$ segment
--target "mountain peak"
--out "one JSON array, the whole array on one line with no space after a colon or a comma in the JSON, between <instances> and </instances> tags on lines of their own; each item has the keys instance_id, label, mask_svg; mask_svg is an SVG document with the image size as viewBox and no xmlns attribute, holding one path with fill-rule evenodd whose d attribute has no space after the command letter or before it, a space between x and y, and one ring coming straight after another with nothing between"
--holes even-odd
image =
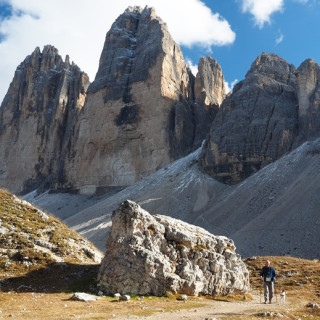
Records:
<instances>
[{"instance_id":1,"label":"mountain peak","mask_svg":"<svg viewBox=\"0 0 320 320\"><path fill-rule=\"evenodd\" d=\"M253 74L260 74L264 76L267 76L281 82L287 83L290 79L292 74L294 73L296 69L294 65L289 64L286 60L273 53L267 53L263 52L260 56L258 56L252 64L251 67L246 76L247 77Z\"/></svg>"}]
</instances>

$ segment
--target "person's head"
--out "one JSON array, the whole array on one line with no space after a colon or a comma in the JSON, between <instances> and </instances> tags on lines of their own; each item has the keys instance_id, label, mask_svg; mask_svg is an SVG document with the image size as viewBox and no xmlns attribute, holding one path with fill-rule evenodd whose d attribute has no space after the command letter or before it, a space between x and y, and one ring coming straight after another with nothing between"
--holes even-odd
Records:
<instances>
[{"instance_id":1,"label":"person's head","mask_svg":"<svg viewBox=\"0 0 320 320\"><path fill-rule=\"evenodd\" d=\"M266 267L269 267L270 265L270 260L266 260L266 264L265 262Z\"/></svg>"}]
</instances>

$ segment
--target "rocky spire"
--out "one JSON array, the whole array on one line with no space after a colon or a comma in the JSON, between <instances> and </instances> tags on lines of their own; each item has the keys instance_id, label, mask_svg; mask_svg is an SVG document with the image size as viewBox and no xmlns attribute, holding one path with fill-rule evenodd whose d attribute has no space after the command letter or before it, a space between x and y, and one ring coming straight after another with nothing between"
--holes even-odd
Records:
<instances>
[{"instance_id":1,"label":"rocky spire","mask_svg":"<svg viewBox=\"0 0 320 320\"><path fill-rule=\"evenodd\" d=\"M100 59L99 68L94 81L89 87L86 104L81 113L75 137L71 147L70 156L66 164L66 172L70 173L66 180L73 187L89 186L128 185L166 165L179 157L186 155L200 144L207 134L212 119L211 112L203 103L196 105L193 99L193 78L187 67L180 49L169 34L167 26L157 15L153 8L130 7L115 21L106 36L104 47Z\"/></svg>"},{"instance_id":2,"label":"rocky spire","mask_svg":"<svg viewBox=\"0 0 320 320\"><path fill-rule=\"evenodd\" d=\"M210 56L200 58L198 65L198 72L196 76L195 83L195 101L201 105L210 106L220 106L226 96L225 86L224 82L224 78L221 67L216 60L212 59Z\"/></svg>"},{"instance_id":3,"label":"rocky spire","mask_svg":"<svg viewBox=\"0 0 320 320\"><path fill-rule=\"evenodd\" d=\"M75 119L84 102L87 88L89 84L88 76L84 73L74 64L70 65L68 58L64 63L57 49L52 46L48 45L42 51L38 48L19 65L16 71L12 82L0 108L0 143L2 147L0 158L0 185L10 189L15 192L24 192L57 179L62 174L61 167L61 161L69 142Z\"/></svg>"},{"instance_id":4,"label":"rocky spire","mask_svg":"<svg viewBox=\"0 0 320 320\"><path fill-rule=\"evenodd\" d=\"M210 136L205 147L201 164L205 171L212 175L219 181L230 184L238 183L267 164L277 159L291 149L298 125L298 101L296 95L296 84L295 67L276 55L263 53L253 63L245 79L236 85L231 96L227 97L223 103L211 127Z\"/></svg>"},{"instance_id":5,"label":"rocky spire","mask_svg":"<svg viewBox=\"0 0 320 320\"><path fill-rule=\"evenodd\" d=\"M318 64L312 59L307 59L300 65L297 71L297 95L299 102L299 133L297 138L295 142L295 146L296 146L307 140L313 139L319 137L320 131L320 68Z\"/></svg>"}]
</instances>

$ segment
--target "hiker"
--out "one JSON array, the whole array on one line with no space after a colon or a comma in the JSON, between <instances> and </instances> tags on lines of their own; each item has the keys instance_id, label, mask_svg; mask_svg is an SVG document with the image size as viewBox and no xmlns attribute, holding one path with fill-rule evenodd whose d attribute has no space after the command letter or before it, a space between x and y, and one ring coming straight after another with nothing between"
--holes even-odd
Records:
<instances>
[{"instance_id":1,"label":"hiker","mask_svg":"<svg viewBox=\"0 0 320 320\"><path fill-rule=\"evenodd\" d=\"M264 294L265 302L266 304L269 297L269 303L271 304L274 292L274 282L277 277L275 270L270 264L270 260L266 260L266 264L265 265L261 270L260 275L261 279L263 279L264 283Z\"/></svg>"}]
</instances>

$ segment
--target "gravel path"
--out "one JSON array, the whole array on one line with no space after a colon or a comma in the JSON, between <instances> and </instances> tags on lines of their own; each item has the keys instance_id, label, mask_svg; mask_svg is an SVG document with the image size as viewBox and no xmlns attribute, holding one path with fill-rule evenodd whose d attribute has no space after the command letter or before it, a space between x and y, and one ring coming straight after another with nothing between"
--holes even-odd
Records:
<instances>
[{"instance_id":1,"label":"gravel path","mask_svg":"<svg viewBox=\"0 0 320 320\"><path fill-rule=\"evenodd\" d=\"M150 320L162 320L167 319L174 320L183 319L198 320L202 320L209 319L207 320L219 319L227 317L243 315L253 315L260 312L276 312L274 311L280 312L288 307L288 303L280 303L279 299L272 304L266 304L260 303L260 296L256 294L252 294L253 300L246 302L236 302L214 301L208 301L204 307L193 309L184 310L180 310L172 312L159 312L147 317L143 317L143 319ZM125 317L114 318L120 320L137 319L141 319L141 317L133 316L129 316Z\"/></svg>"}]
</instances>

